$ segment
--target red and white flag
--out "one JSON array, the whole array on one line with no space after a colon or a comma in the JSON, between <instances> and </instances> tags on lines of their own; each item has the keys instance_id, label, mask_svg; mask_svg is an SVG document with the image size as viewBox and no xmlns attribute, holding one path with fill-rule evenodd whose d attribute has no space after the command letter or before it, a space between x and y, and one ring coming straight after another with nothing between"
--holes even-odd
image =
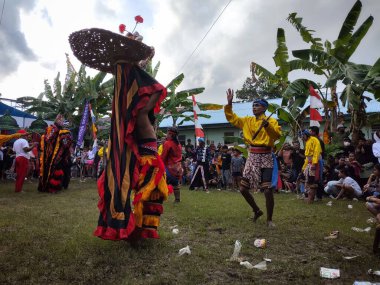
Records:
<instances>
[{"instance_id":1,"label":"red and white flag","mask_svg":"<svg viewBox=\"0 0 380 285\"><path fill-rule=\"evenodd\" d=\"M323 108L323 106L320 95L318 94L311 84L309 87L310 95L310 126L315 126L319 127L320 126L319 122L322 121L322 117L317 109L319 108Z\"/></svg>"},{"instance_id":2,"label":"red and white flag","mask_svg":"<svg viewBox=\"0 0 380 285\"><path fill-rule=\"evenodd\" d=\"M196 141L196 145L198 145L198 139L200 138L204 138L204 134L202 126L199 122L198 119L198 115L196 114L200 113L200 110L196 102L195 97L196 96L192 95L193 107L194 116L195 130Z\"/></svg>"}]
</instances>

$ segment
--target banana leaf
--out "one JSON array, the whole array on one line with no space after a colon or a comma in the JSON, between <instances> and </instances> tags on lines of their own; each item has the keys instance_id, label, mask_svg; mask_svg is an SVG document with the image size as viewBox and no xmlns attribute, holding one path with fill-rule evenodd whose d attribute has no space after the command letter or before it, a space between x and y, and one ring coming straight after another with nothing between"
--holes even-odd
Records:
<instances>
[{"instance_id":1,"label":"banana leaf","mask_svg":"<svg viewBox=\"0 0 380 285\"><path fill-rule=\"evenodd\" d=\"M289 58L288 53L288 47L287 49L286 42L285 33L283 29L279 28L277 31L277 48L275 52L275 54L273 58L276 66L280 68L276 71L276 75L283 79L287 81L288 76L290 69L290 67L288 61Z\"/></svg>"}]
</instances>

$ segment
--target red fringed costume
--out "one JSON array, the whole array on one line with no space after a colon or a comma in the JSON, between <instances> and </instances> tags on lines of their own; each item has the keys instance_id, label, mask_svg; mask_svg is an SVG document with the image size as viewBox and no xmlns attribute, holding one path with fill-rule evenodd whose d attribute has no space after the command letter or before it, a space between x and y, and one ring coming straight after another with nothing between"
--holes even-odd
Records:
<instances>
[{"instance_id":1,"label":"red fringed costume","mask_svg":"<svg viewBox=\"0 0 380 285\"><path fill-rule=\"evenodd\" d=\"M72 137L70 131L62 129L55 124L53 124L46 128L45 134L41 138L40 147L41 151L40 160L40 171L38 191L54 193L61 190L63 178L63 166L69 164L70 156L70 147L72 143Z\"/></svg>"},{"instance_id":2,"label":"red fringed costume","mask_svg":"<svg viewBox=\"0 0 380 285\"><path fill-rule=\"evenodd\" d=\"M100 214L97 228L93 234L103 239L116 240L142 238L158 238L157 226L159 226L160 216L163 212L162 202L167 199L169 192L166 182L165 168L157 152L157 144L156 139L137 141L135 129L137 114L146 104L150 96L155 93L162 92L154 110L156 114L159 110L159 105L166 95L166 89L147 73L136 65L125 63L117 63L115 67L115 81L112 111L110 140L108 144L107 165L98 182L98 190L100 198L98 205Z\"/></svg>"}]
</instances>

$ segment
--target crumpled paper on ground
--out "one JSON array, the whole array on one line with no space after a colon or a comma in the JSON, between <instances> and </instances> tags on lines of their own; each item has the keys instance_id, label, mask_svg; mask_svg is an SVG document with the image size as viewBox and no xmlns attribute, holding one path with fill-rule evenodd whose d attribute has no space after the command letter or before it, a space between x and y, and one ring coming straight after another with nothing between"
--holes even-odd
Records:
<instances>
[{"instance_id":1,"label":"crumpled paper on ground","mask_svg":"<svg viewBox=\"0 0 380 285\"><path fill-rule=\"evenodd\" d=\"M326 203L327 206L332 206L332 201L328 201L330 202Z\"/></svg>"},{"instance_id":2,"label":"crumpled paper on ground","mask_svg":"<svg viewBox=\"0 0 380 285\"><path fill-rule=\"evenodd\" d=\"M356 232L367 232L368 233L371 229L371 227L368 227L364 229L355 227L352 227L351 229Z\"/></svg>"},{"instance_id":3,"label":"crumpled paper on ground","mask_svg":"<svg viewBox=\"0 0 380 285\"><path fill-rule=\"evenodd\" d=\"M239 256L241 249L242 246L240 241L238 240L236 240L235 243L235 245L233 253L231 257L230 256L230 261L240 261L239 258Z\"/></svg>"},{"instance_id":4,"label":"crumpled paper on ground","mask_svg":"<svg viewBox=\"0 0 380 285\"><path fill-rule=\"evenodd\" d=\"M265 261L263 261L253 266L253 268L255 268L261 270L266 270L267 268L267 262Z\"/></svg>"},{"instance_id":5,"label":"crumpled paper on ground","mask_svg":"<svg viewBox=\"0 0 380 285\"><path fill-rule=\"evenodd\" d=\"M322 267L320 269L320 276L323 278L331 279L335 279L340 277L340 270L338 269L334 269Z\"/></svg>"},{"instance_id":6,"label":"crumpled paper on ground","mask_svg":"<svg viewBox=\"0 0 380 285\"><path fill-rule=\"evenodd\" d=\"M267 262L265 261L263 261L255 265L252 265L250 262L246 261L242 261L244 262L240 262L240 266L241 265L249 269L253 269L253 268L261 270L266 270L267 268Z\"/></svg>"},{"instance_id":7,"label":"crumpled paper on ground","mask_svg":"<svg viewBox=\"0 0 380 285\"><path fill-rule=\"evenodd\" d=\"M375 270L369 269L368 272L368 274L373 275L375 275L380 276L380 270Z\"/></svg>"},{"instance_id":8,"label":"crumpled paper on ground","mask_svg":"<svg viewBox=\"0 0 380 285\"><path fill-rule=\"evenodd\" d=\"M179 250L179 254L180 256L185 254L189 254L190 256L191 252L190 247L187 245L186 247Z\"/></svg>"},{"instance_id":9,"label":"crumpled paper on ground","mask_svg":"<svg viewBox=\"0 0 380 285\"><path fill-rule=\"evenodd\" d=\"M359 257L359 255L355 255L357 256L344 256L343 258L347 260L349 260Z\"/></svg>"}]
</instances>

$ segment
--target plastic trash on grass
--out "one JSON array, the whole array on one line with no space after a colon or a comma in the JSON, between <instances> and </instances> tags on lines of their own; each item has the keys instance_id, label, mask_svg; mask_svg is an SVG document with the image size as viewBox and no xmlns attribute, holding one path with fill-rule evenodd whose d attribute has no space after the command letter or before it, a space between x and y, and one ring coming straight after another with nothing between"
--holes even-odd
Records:
<instances>
[{"instance_id":1,"label":"plastic trash on grass","mask_svg":"<svg viewBox=\"0 0 380 285\"><path fill-rule=\"evenodd\" d=\"M380 270L375 270L369 269L368 272L369 275L373 275L380 276Z\"/></svg>"},{"instance_id":2,"label":"plastic trash on grass","mask_svg":"<svg viewBox=\"0 0 380 285\"><path fill-rule=\"evenodd\" d=\"M353 207L350 203L348 206L348 209L353 209Z\"/></svg>"},{"instance_id":3,"label":"plastic trash on grass","mask_svg":"<svg viewBox=\"0 0 380 285\"><path fill-rule=\"evenodd\" d=\"M235 245L233 253L230 259L230 261L240 261L239 258L239 256L241 249L242 246L240 241L238 240L236 240L235 243Z\"/></svg>"},{"instance_id":4,"label":"plastic trash on grass","mask_svg":"<svg viewBox=\"0 0 380 285\"><path fill-rule=\"evenodd\" d=\"M372 227L368 227L364 229L355 227L352 227L351 229L356 232L368 232L366 233L370 232L371 228Z\"/></svg>"},{"instance_id":5,"label":"plastic trash on grass","mask_svg":"<svg viewBox=\"0 0 380 285\"><path fill-rule=\"evenodd\" d=\"M332 201L328 201L330 202L326 203L327 206L332 206Z\"/></svg>"},{"instance_id":6,"label":"plastic trash on grass","mask_svg":"<svg viewBox=\"0 0 380 285\"><path fill-rule=\"evenodd\" d=\"M189 254L190 256L191 252L190 247L187 245L186 247L179 250L179 255L181 256L185 254Z\"/></svg>"},{"instance_id":7,"label":"plastic trash on grass","mask_svg":"<svg viewBox=\"0 0 380 285\"><path fill-rule=\"evenodd\" d=\"M173 235L174 234L178 234L179 233L179 229L175 228L173 229L172 230Z\"/></svg>"},{"instance_id":8,"label":"plastic trash on grass","mask_svg":"<svg viewBox=\"0 0 380 285\"><path fill-rule=\"evenodd\" d=\"M265 261L263 261L253 266L253 268L261 270L266 270L267 268L267 262Z\"/></svg>"},{"instance_id":9,"label":"plastic trash on grass","mask_svg":"<svg viewBox=\"0 0 380 285\"><path fill-rule=\"evenodd\" d=\"M340 277L340 270L338 269L334 269L321 267L320 270L320 276L323 278L331 279L335 279Z\"/></svg>"},{"instance_id":10,"label":"plastic trash on grass","mask_svg":"<svg viewBox=\"0 0 380 285\"><path fill-rule=\"evenodd\" d=\"M241 265L247 268L248 269L253 269L254 267L251 263L247 261L242 261L244 262L240 262L240 266Z\"/></svg>"},{"instance_id":11,"label":"plastic trash on grass","mask_svg":"<svg viewBox=\"0 0 380 285\"><path fill-rule=\"evenodd\" d=\"M265 248L267 243L266 244L266 240L264 239L256 239L254 242L254 246L258 248Z\"/></svg>"}]
</instances>

